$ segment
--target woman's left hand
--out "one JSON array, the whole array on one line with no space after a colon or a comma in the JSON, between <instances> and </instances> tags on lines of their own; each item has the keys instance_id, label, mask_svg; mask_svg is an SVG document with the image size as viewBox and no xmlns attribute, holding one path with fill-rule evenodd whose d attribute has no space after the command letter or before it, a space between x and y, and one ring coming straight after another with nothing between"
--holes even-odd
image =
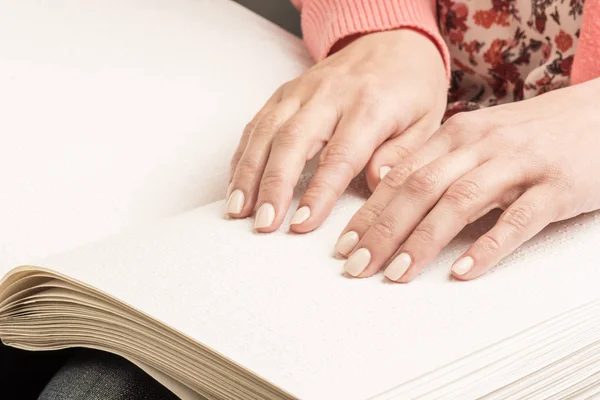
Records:
<instances>
[{"instance_id":1,"label":"woman's left hand","mask_svg":"<svg viewBox=\"0 0 600 400\"><path fill-rule=\"evenodd\" d=\"M600 209L600 78L590 82L551 92L529 100L456 115L448 120L423 147L389 172L366 203L354 216L343 232L336 247L341 254L351 252L344 269L352 276L365 277L373 275L398 253L384 272L390 280L409 283L467 225L496 208L505 210L493 228L479 238L451 267L452 275L460 280L470 280L483 274L550 223ZM436 160L421 168L414 168L422 158Z\"/></svg>"}]
</instances>

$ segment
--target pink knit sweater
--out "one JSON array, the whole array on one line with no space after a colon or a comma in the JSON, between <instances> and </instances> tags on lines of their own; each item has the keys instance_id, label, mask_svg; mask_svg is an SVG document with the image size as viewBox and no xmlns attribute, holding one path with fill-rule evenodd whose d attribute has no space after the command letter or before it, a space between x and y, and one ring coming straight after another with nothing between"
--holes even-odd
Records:
<instances>
[{"instance_id":1,"label":"pink knit sweater","mask_svg":"<svg viewBox=\"0 0 600 400\"><path fill-rule=\"evenodd\" d=\"M450 58L448 50L437 26L435 0L291 0L302 12L302 28L306 44L315 61L326 57L332 48L339 40L352 35L401 28L409 28L417 30L431 38L439 48L448 71L450 70ZM600 76L600 0L587 0L585 4L583 24L571 76L572 83L576 84Z\"/></svg>"}]
</instances>

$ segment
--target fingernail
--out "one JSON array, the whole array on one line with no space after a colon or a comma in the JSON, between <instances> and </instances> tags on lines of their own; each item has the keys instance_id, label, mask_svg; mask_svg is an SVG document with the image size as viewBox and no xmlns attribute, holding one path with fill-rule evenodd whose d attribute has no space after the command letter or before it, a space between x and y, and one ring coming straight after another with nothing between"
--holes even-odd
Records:
<instances>
[{"instance_id":1,"label":"fingernail","mask_svg":"<svg viewBox=\"0 0 600 400\"><path fill-rule=\"evenodd\" d=\"M356 277L362 273L368 265L371 259L371 255L368 249L364 248L361 248L354 253L347 261L344 267L346 272L351 275Z\"/></svg>"},{"instance_id":2,"label":"fingernail","mask_svg":"<svg viewBox=\"0 0 600 400\"><path fill-rule=\"evenodd\" d=\"M275 210L273 206L268 203L264 203L259 209L256 215L254 226L255 229L266 228L272 225L275 217Z\"/></svg>"},{"instance_id":3,"label":"fingernail","mask_svg":"<svg viewBox=\"0 0 600 400\"><path fill-rule=\"evenodd\" d=\"M359 235L353 231L349 231L340 238L337 242L335 246L335 251L340 254L345 256L351 252L355 248L359 241Z\"/></svg>"},{"instance_id":4,"label":"fingernail","mask_svg":"<svg viewBox=\"0 0 600 400\"><path fill-rule=\"evenodd\" d=\"M244 204L245 197L243 192L239 190L234 190L229 197L227 201L226 208L226 214L238 214L242 211Z\"/></svg>"},{"instance_id":5,"label":"fingernail","mask_svg":"<svg viewBox=\"0 0 600 400\"><path fill-rule=\"evenodd\" d=\"M454 264L451 268L452 272L457 275L462 276L468 273L472 268L474 264L474 259L468 256L461 259L454 263Z\"/></svg>"},{"instance_id":6,"label":"fingernail","mask_svg":"<svg viewBox=\"0 0 600 400\"><path fill-rule=\"evenodd\" d=\"M291 220L290 224L292 225L296 224L300 224L307 220L310 216L311 212L309 207L305 206L297 210Z\"/></svg>"},{"instance_id":7,"label":"fingernail","mask_svg":"<svg viewBox=\"0 0 600 400\"><path fill-rule=\"evenodd\" d=\"M380 166L379 175L381 180L390 172L392 168L388 166L382 166L381 168Z\"/></svg>"},{"instance_id":8,"label":"fingernail","mask_svg":"<svg viewBox=\"0 0 600 400\"><path fill-rule=\"evenodd\" d=\"M391 280L395 281L401 278L406 272L409 268L412 262L411 256L406 253L402 253L397 256L387 268L384 273L385 276Z\"/></svg>"}]
</instances>

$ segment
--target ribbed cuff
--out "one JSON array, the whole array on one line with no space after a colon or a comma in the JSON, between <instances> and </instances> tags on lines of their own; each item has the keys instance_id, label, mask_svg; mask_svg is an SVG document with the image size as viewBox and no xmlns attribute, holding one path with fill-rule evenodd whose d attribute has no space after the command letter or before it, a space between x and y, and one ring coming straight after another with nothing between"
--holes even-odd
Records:
<instances>
[{"instance_id":1,"label":"ribbed cuff","mask_svg":"<svg viewBox=\"0 0 600 400\"><path fill-rule=\"evenodd\" d=\"M318 61L326 58L332 48L339 40L351 35L403 28L409 28L420 32L428 36L436 45L440 51L445 65L448 78L450 74L450 57L448 49L438 29L435 5L435 0L305 0L302 10L302 28L305 42L313 58Z\"/></svg>"}]
</instances>

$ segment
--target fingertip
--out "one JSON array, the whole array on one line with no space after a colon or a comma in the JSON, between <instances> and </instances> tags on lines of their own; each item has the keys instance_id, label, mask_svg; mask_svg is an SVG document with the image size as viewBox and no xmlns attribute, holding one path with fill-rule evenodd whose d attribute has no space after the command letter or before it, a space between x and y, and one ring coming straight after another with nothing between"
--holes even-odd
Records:
<instances>
[{"instance_id":1,"label":"fingertip","mask_svg":"<svg viewBox=\"0 0 600 400\"><path fill-rule=\"evenodd\" d=\"M249 214L247 210L247 201L246 196L242 190L234 189L229 195L225 203L225 215L230 218L236 219L240 218L244 218ZM231 184L228 190L229 192L231 189Z\"/></svg>"},{"instance_id":2,"label":"fingertip","mask_svg":"<svg viewBox=\"0 0 600 400\"><path fill-rule=\"evenodd\" d=\"M456 261L451 267L451 276L458 280L465 281L473 279L476 277L473 273L474 264L474 259L469 256L463 256Z\"/></svg>"},{"instance_id":3,"label":"fingertip","mask_svg":"<svg viewBox=\"0 0 600 400\"><path fill-rule=\"evenodd\" d=\"M301 206L303 207L298 208L294 214L290 222L290 226L296 225L300 225L302 224L310 218L311 214L311 212L310 207L306 206Z\"/></svg>"},{"instance_id":4,"label":"fingertip","mask_svg":"<svg viewBox=\"0 0 600 400\"><path fill-rule=\"evenodd\" d=\"M370 161L365 171L366 178L369 189L373 192L386 175L392 170L392 166L387 163L382 164L373 160Z\"/></svg>"},{"instance_id":5,"label":"fingertip","mask_svg":"<svg viewBox=\"0 0 600 400\"><path fill-rule=\"evenodd\" d=\"M300 205L298 211L305 207L308 208L308 212L310 213L306 219L300 223L291 223L290 228L293 232L302 233L306 233L317 229L329 215L334 206L337 199L333 193L320 191L315 188L307 190L299 203Z\"/></svg>"},{"instance_id":6,"label":"fingertip","mask_svg":"<svg viewBox=\"0 0 600 400\"><path fill-rule=\"evenodd\" d=\"M412 262L413 264L412 257L407 253L402 251L388 266L384 272L385 277L392 281L396 282L400 282L400 279L404 276L411 266Z\"/></svg>"},{"instance_id":7,"label":"fingertip","mask_svg":"<svg viewBox=\"0 0 600 400\"><path fill-rule=\"evenodd\" d=\"M339 238L334 246L334 250L336 254L342 257L346 258L355 249L358 244L360 240L359 234L354 231L348 231Z\"/></svg>"},{"instance_id":8,"label":"fingertip","mask_svg":"<svg viewBox=\"0 0 600 400\"><path fill-rule=\"evenodd\" d=\"M381 167L378 163L377 165L372 159L368 164L365 170L365 175L368 187L372 193L373 192L381 180L380 177L380 171Z\"/></svg>"},{"instance_id":9,"label":"fingertip","mask_svg":"<svg viewBox=\"0 0 600 400\"><path fill-rule=\"evenodd\" d=\"M396 281L397 283L401 283L405 284L409 283L415 279L418 275L419 274L418 272L416 273L412 271L412 267L409 271Z\"/></svg>"},{"instance_id":10,"label":"fingertip","mask_svg":"<svg viewBox=\"0 0 600 400\"><path fill-rule=\"evenodd\" d=\"M274 223L275 221L276 212L274 206L269 203L263 203L257 211L254 223L254 231L261 233L268 233L272 232L277 229L277 225Z\"/></svg>"},{"instance_id":11,"label":"fingertip","mask_svg":"<svg viewBox=\"0 0 600 400\"><path fill-rule=\"evenodd\" d=\"M311 210L309 206L302 206L297 209L292 218L290 222L289 228L291 232L301 234L309 232L315 229L311 227L310 221L311 217Z\"/></svg>"},{"instance_id":12,"label":"fingertip","mask_svg":"<svg viewBox=\"0 0 600 400\"><path fill-rule=\"evenodd\" d=\"M379 179L380 181L383 180L386 175L390 172L392 168L390 166L384 165L379 168Z\"/></svg>"},{"instance_id":13,"label":"fingertip","mask_svg":"<svg viewBox=\"0 0 600 400\"><path fill-rule=\"evenodd\" d=\"M409 283L419 277L423 270L423 267L413 262L404 274L397 281L397 282L402 283Z\"/></svg>"}]
</instances>

